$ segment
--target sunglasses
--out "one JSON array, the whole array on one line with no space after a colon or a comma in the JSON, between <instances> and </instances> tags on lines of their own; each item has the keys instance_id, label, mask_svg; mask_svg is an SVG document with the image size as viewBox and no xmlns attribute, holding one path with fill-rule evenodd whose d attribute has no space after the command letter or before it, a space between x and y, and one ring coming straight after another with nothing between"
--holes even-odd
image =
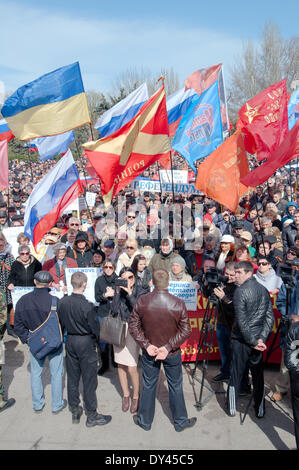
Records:
<instances>
[{"instance_id":1,"label":"sunglasses","mask_svg":"<svg viewBox=\"0 0 299 470\"><path fill-rule=\"evenodd\" d=\"M130 277L129 275L127 279L129 279L129 280L134 278L134 276L132 274Z\"/></svg>"},{"instance_id":2,"label":"sunglasses","mask_svg":"<svg viewBox=\"0 0 299 470\"><path fill-rule=\"evenodd\" d=\"M288 254L290 254L294 256L296 256L296 253L295 253L291 251L289 251Z\"/></svg>"},{"instance_id":3,"label":"sunglasses","mask_svg":"<svg viewBox=\"0 0 299 470\"><path fill-rule=\"evenodd\" d=\"M79 224L75 223L71 223L70 226L79 226Z\"/></svg>"},{"instance_id":4,"label":"sunglasses","mask_svg":"<svg viewBox=\"0 0 299 470\"><path fill-rule=\"evenodd\" d=\"M20 255L28 255L31 253L27 252L21 252Z\"/></svg>"},{"instance_id":5,"label":"sunglasses","mask_svg":"<svg viewBox=\"0 0 299 470\"><path fill-rule=\"evenodd\" d=\"M135 219L137 217L133 216L127 216L127 218Z\"/></svg>"},{"instance_id":6,"label":"sunglasses","mask_svg":"<svg viewBox=\"0 0 299 470\"><path fill-rule=\"evenodd\" d=\"M260 262L259 261L258 266L262 266L260 265L265 266L266 266L270 263L264 262Z\"/></svg>"},{"instance_id":7,"label":"sunglasses","mask_svg":"<svg viewBox=\"0 0 299 470\"><path fill-rule=\"evenodd\" d=\"M115 269L111 266L106 266L102 269L108 270L109 269L113 269L111 270Z\"/></svg>"},{"instance_id":8,"label":"sunglasses","mask_svg":"<svg viewBox=\"0 0 299 470\"><path fill-rule=\"evenodd\" d=\"M134 250L135 248L136 247L128 246L125 248L128 249Z\"/></svg>"}]
</instances>

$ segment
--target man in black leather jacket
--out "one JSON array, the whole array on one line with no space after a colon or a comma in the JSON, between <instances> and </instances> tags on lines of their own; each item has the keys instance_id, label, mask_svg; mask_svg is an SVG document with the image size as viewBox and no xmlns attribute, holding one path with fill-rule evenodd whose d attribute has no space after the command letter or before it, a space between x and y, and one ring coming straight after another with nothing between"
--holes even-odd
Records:
<instances>
[{"instance_id":1,"label":"man in black leather jacket","mask_svg":"<svg viewBox=\"0 0 299 470\"><path fill-rule=\"evenodd\" d=\"M299 316L297 320L293 319L293 323L289 329L287 337L285 355L284 359L286 367L288 368L290 376L291 390L291 394L293 411L295 431L295 435L297 448L299 451L299 353Z\"/></svg>"},{"instance_id":2,"label":"man in black leather jacket","mask_svg":"<svg viewBox=\"0 0 299 470\"><path fill-rule=\"evenodd\" d=\"M227 400L228 414L233 417L236 413L237 403L242 377L247 365L251 370L252 378L254 405L257 418L261 418L265 415L264 398L263 353L267 348L265 343L273 327L274 320L273 309L271 299L267 290L253 278L253 266L251 262L247 261L242 261L237 264L235 269L236 277L236 281L239 286L234 293L233 301L235 309L235 322L233 327L232 344L231 374L228 387Z\"/></svg>"}]
</instances>

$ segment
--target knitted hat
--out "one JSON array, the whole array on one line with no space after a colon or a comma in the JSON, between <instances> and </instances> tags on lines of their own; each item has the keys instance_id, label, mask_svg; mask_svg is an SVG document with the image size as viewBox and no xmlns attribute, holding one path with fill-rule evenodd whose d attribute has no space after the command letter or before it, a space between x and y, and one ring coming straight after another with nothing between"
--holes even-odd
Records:
<instances>
[{"instance_id":1,"label":"knitted hat","mask_svg":"<svg viewBox=\"0 0 299 470\"><path fill-rule=\"evenodd\" d=\"M175 263L179 264L184 270L186 268L186 264L184 259L182 257L178 256L174 258L173 259L171 263L171 265Z\"/></svg>"}]
</instances>

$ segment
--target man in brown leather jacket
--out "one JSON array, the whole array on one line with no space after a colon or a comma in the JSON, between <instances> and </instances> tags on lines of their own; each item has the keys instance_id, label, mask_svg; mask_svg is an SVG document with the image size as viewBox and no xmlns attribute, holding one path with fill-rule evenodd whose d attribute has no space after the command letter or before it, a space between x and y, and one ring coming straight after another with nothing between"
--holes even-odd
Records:
<instances>
[{"instance_id":1,"label":"man in brown leather jacket","mask_svg":"<svg viewBox=\"0 0 299 470\"><path fill-rule=\"evenodd\" d=\"M182 366L180 346L190 335L191 331L185 303L178 298L168 293L169 273L163 269L158 269L153 272L152 279L155 288L153 292L140 296L129 319L129 330L132 336L142 349L143 387L139 407L138 414L133 417L135 423L145 430L150 430L154 416L156 391L161 365L163 363L169 390L169 401L175 429L177 433L196 424L197 417L188 419L183 392Z\"/></svg>"}]
</instances>

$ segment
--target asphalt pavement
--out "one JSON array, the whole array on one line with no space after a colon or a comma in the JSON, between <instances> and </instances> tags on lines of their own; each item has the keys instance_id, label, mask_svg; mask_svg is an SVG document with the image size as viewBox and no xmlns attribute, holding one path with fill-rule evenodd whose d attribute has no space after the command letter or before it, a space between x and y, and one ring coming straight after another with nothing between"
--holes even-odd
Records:
<instances>
[{"instance_id":1,"label":"asphalt pavement","mask_svg":"<svg viewBox=\"0 0 299 470\"><path fill-rule=\"evenodd\" d=\"M3 381L8 397L16 400L15 405L0 414L0 427L1 431L0 450L15 450L149 450L295 450L294 426L289 394L280 403L272 403L270 399L279 370L278 365L268 365L265 370L266 414L263 419L256 419L252 405L243 424L241 420L249 400L248 396L240 398L238 414L234 417L229 417L225 411L225 394L226 384L212 384L211 378L219 372L219 362L210 362L204 383L202 399L199 400L202 373L200 367L195 371L199 381L195 380L189 372L194 368L192 364L184 368L184 393L189 417L196 416L198 421L195 426L180 433L176 432L172 424L168 400L167 382L163 370L160 375L157 393L155 418L151 430L146 432L134 424L130 411L124 413L121 409L121 392L116 369L112 367L105 375L98 378L98 411L104 414L112 414L112 420L108 425L89 428L85 426L86 418L84 413L79 424L72 424L71 414L67 408L57 415L51 413L51 392L49 366L46 361L43 377L46 405L41 415L34 413L31 400L29 355L27 346L19 344L17 340L6 334L4 339L6 348L6 363L3 367ZM66 382L64 379L64 398L67 398L66 389ZM220 393L211 394L207 386ZM204 404L201 408L194 406L199 403Z\"/></svg>"}]
</instances>

